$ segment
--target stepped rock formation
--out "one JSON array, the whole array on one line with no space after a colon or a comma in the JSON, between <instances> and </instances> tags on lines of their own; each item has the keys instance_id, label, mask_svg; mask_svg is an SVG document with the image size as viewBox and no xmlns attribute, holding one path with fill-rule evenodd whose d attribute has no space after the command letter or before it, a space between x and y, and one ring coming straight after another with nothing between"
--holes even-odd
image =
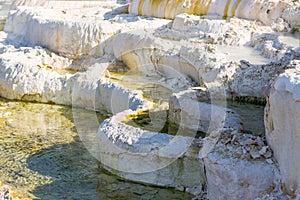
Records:
<instances>
[{"instance_id":1,"label":"stepped rock formation","mask_svg":"<svg viewBox=\"0 0 300 200\"><path fill-rule=\"evenodd\" d=\"M255 20L259 20L265 24L270 24L276 19L281 16L281 13L285 6L283 2L279 0L213 0L176 0L172 1L164 0L132 0L130 5L129 12L140 15L157 17L161 18L174 19L176 15L183 13L198 15L218 15L222 17L236 17Z\"/></svg>"},{"instance_id":2,"label":"stepped rock formation","mask_svg":"<svg viewBox=\"0 0 300 200\"><path fill-rule=\"evenodd\" d=\"M189 0L158 1L150 0L132 0L129 5L117 4L113 1L84 2L22 0L15 2L5 25L5 32L0 32L0 96L12 99L71 105L96 110L103 110L114 115L101 124L97 136L105 141L101 146L119 145L121 151L111 151L107 148L102 149L103 159L113 166L130 167L126 172L112 169L106 166L108 170L126 179L163 186L174 187L197 195L207 191L209 199L253 199L267 195L275 191L281 192L279 186L282 180L283 190L287 195L295 196L299 193L298 150L298 134L300 128L296 121L299 117L299 65L294 61L300 58L300 49L294 34L292 42L286 43L281 37L300 29L300 3L286 0L201 0L197 1ZM139 158L154 166L159 163L161 154L157 150L171 142L175 143L176 151L191 141L192 137L185 135L176 140L174 136L163 133L148 131L124 123L134 113L155 108L153 102L144 98L142 91L129 88L110 80L108 71L110 66L119 71L130 69L150 77L154 74L160 77L173 94L164 109L169 109L169 119L178 124L183 123L190 129L206 131L214 113L215 126L207 132L207 137L197 139L178 159L165 168L147 173L130 173L136 169L144 169L138 159L122 160L122 155L128 155L128 150L141 153ZM276 80L267 99L266 122L268 145L263 133L243 133L242 121L235 111L218 107L210 104L215 100L240 99L253 102L264 102L269 90L264 90ZM164 159L173 159L173 151L166 151ZM150 152L153 157L149 160L143 155ZM278 162L281 176L278 180L278 171L275 158ZM213 109L218 112L208 114ZM185 102L187 106L182 106L181 102ZM270 147L275 151L273 156Z\"/></svg>"}]
</instances>

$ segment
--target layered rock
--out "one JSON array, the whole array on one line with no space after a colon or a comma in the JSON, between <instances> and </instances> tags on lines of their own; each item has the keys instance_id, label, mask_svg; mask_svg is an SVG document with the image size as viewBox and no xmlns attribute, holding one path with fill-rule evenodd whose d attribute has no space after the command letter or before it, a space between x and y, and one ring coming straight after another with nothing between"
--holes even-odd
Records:
<instances>
[{"instance_id":1,"label":"layered rock","mask_svg":"<svg viewBox=\"0 0 300 200\"><path fill-rule=\"evenodd\" d=\"M300 184L299 165L300 161L299 150L299 142L300 126L298 122L300 115L300 85L299 62L296 69L287 70L277 78L270 92L266 109L265 116L266 134L268 142L274 151L274 155L278 162L282 181L282 190L287 194L294 197L300 193Z\"/></svg>"},{"instance_id":2,"label":"layered rock","mask_svg":"<svg viewBox=\"0 0 300 200\"><path fill-rule=\"evenodd\" d=\"M213 45L218 44L227 44L242 45L250 42L253 47L262 49L266 56L279 62L289 50L283 46L281 52L276 48L282 46L278 41L273 46L266 45L276 40L276 36L269 37L271 41L267 41L265 35L252 37L253 33L259 35L264 29L256 24L236 19L228 21L200 19L194 16L178 15L170 27L161 25L167 24L169 20L149 20L126 14L122 14L118 11L112 12L105 8L101 8L99 26L94 26L91 22L96 19L89 15L84 16L90 20L83 22L82 14L77 13L83 9L66 10L73 19L59 10L54 11L50 9L40 10L32 8L20 8L10 17L6 26L10 38L18 39L24 44L43 46L69 57L80 57L90 55L95 57L102 56L108 56L122 60L130 69L137 69L148 74L156 70L168 76L174 75L174 71L190 77L195 81L208 88L225 88L229 96L253 97L263 99L261 91L269 81L280 73L280 69L270 67L274 64L260 65L244 62L237 63L232 61L240 61L242 57L238 60L233 60L224 53L227 49L219 51L220 47ZM35 34L26 34L33 29ZM247 35L240 40L238 35ZM165 38L174 40L170 44ZM235 47L245 52L245 48ZM131 32L125 32L133 29L139 29ZM45 37L45 33L49 33L49 37ZM56 19L63 16L64 20ZM143 29L147 26L152 28ZM91 9L86 8L86 12ZM256 84L257 80L261 83ZM109 37L117 33L117 35Z\"/></svg>"},{"instance_id":3,"label":"layered rock","mask_svg":"<svg viewBox=\"0 0 300 200\"><path fill-rule=\"evenodd\" d=\"M214 131L225 128L233 130L242 130L243 128L242 122L239 115L234 111L230 109L225 108L226 104L224 103L220 105L220 106L199 101L203 97L202 95L204 92L200 90L200 94L198 93L196 88L192 90L187 90L182 92L173 94L170 98L169 107L169 118L171 121L181 125L195 130L204 132L209 134ZM212 100L212 102L210 98L207 100L211 103L217 103ZM209 96L213 96L213 94L210 94Z\"/></svg>"},{"instance_id":4,"label":"layered rock","mask_svg":"<svg viewBox=\"0 0 300 200\"><path fill-rule=\"evenodd\" d=\"M15 9L19 6L25 6L36 7L40 6L45 8L60 9L65 8L63 9L75 8L92 7L101 5L106 4L107 6L110 5L115 5L115 1L58 1L60 2L53 0L17 0L12 2L11 9Z\"/></svg>"},{"instance_id":5,"label":"layered rock","mask_svg":"<svg viewBox=\"0 0 300 200\"><path fill-rule=\"evenodd\" d=\"M205 0L198 1L198 0L187 1L187 0L176 1L172 1L140 0L132 0L129 8L129 12L140 15L159 17L160 18L174 19L176 15L183 13L193 14L198 15L218 15L222 17L231 17L236 16L236 17L261 21L266 24L270 24L281 15L282 10L285 8L284 1L274 0L255 1L253 0L236 0L232 1L228 0L221 0L217 1Z\"/></svg>"},{"instance_id":6,"label":"layered rock","mask_svg":"<svg viewBox=\"0 0 300 200\"><path fill-rule=\"evenodd\" d=\"M290 24L291 28L298 29L299 32L300 28L300 9L298 4L298 7L294 8L289 8L285 10L284 11L282 17L284 19Z\"/></svg>"},{"instance_id":7,"label":"layered rock","mask_svg":"<svg viewBox=\"0 0 300 200\"><path fill-rule=\"evenodd\" d=\"M199 157L203 158L206 172L208 199L254 199L265 195L273 191L278 183L278 170L272 159L272 153L265 140L262 136L252 134L248 134L236 131L223 130L216 132L210 136L204 139L203 152L200 149Z\"/></svg>"},{"instance_id":8,"label":"layered rock","mask_svg":"<svg viewBox=\"0 0 300 200\"><path fill-rule=\"evenodd\" d=\"M117 84L113 83L104 77L106 69L110 63L98 64L93 65L85 72L78 72L74 74L69 73L68 69L72 66L71 60L57 55L44 49L26 47L16 48L11 45L2 45L0 50L3 52L0 57L0 96L12 99L17 99L27 101L32 101L79 106L96 110L103 109L109 112L118 112L130 108L134 110L144 107L149 107L153 106L150 102L143 99L142 92L127 89ZM122 102L122 104L116 102L111 99L115 98ZM2 33L2 39L5 40L6 35Z\"/></svg>"},{"instance_id":9,"label":"layered rock","mask_svg":"<svg viewBox=\"0 0 300 200\"><path fill-rule=\"evenodd\" d=\"M104 165L106 169L124 178L135 181L149 184L153 184L161 186L173 187L177 189L195 194L199 194L202 190L205 184L203 166L203 162L198 157L198 152L202 141L194 140L193 136L179 130L178 135L174 136L162 133L146 131L139 128L124 124L130 115L136 115L138 112L128 111L124 111L106 120L100 124L99 130L97 136L97 148L99 153L97 156Z\"/></svg>"},{"instance_id":10,"label":"layered rock","mask_svg":"<svg viewBox=\"0 0 300 200\"><path fill-rule=\"evenodd\" d=\"M215 14L225 17L234 16L261 21L265 24L269 24L279 17L275 24L286 23L290 30L299 26L299 10L279 0L249 1L240 0L230 1L146 1L131 0L129 15L126 6L119 7L113 2L100 2L97 10L90 4L72 2L67 9L68 2L40 1L31 1L23 0L14 5L27 5L12 11L5 28L11 41L6 39L6 34L1 33L0 54L0 95L7 98L78 106L96 110L105 110L116 115L104 121L99 128L98 136L97 157L105 164L107 169L124 178L140 182L175 188L195 194L200 194L206 184L209 199L253 199L272 192L277 183L277 170L272 157L272 153L265 141L263 135L242 133L241 118L234 111L206 103L209 101L239 97L264 99L262 89L287 68L296 68L287 64L292 60L299 58L300 49L283 44L270 27L260 26L257 22L238 19L213 20L185 14L176 15L183 12L200 15L210 15ZM143 72L148 76L159 74L170 82L179 77L189 81L189 85L201 85L204 89L195 88L171 95L169 116L172 121L192 129L190 136L184 129L178 136L148 131L125 124L130 115L138 114L136 110L153 108L152 102L145 100L140 91L130 90L110 81L106 69L109 64L103 62L113 60L121 61L130 69ZM268 140L279 163L284 190L287 194L294 195L299 192L297 169L297 132L299 128L295 120L300 112L297 108L299 100L298 88L299 70L289 70L277 80L270 94L266 120ZM261 54L270 59L259 64L253 62L243 55L248 47L239 45L249 45L250 53L254 48L259 50L254 60ZM197 130L211 133L207 138L193 140ZM83 63L85 72L76 72L79 61L71 58L87 58ZM133 14L176 19L174 21L137 16ZM172 88L183 89L177 85L173 84ZM236 56L232 55L232 49L236 50ZM281 97L291 103L280 101ZM281 132L290 134L282 137ZM25 46L42 46L40 47L18 47ZM48 50L61 54L56 55ZM211 119L217 121L210 124ZM44 7L29 7L39 5ZM286 156L288 153L296 156ZM123 111L127 109L136 111Z\"/></svg>"},{"instance_id":11,"label":"layered rock","mask_svg":"<svg viewBox=\"0 0 300 200\"><path fill-rule=\"evenodd\" d=\"M154 20L140 19L138 16L126 15L127 11L126 7L112 11L112 9L110 8L99 6L96 13L94 8L80 8L66 9L62 8L56 9L52 9L40 7L19 7L19 9L12 11L6 22L5 31L9 33L10 38L18 41L24 45L36 46L37 45L44 47L67 57L78 58L86 56L90 53L93 48L106 40L113 35L135 29L142 29L151 27L156 28L168 22L167 20Z\"/></svg>"}]
</instances>

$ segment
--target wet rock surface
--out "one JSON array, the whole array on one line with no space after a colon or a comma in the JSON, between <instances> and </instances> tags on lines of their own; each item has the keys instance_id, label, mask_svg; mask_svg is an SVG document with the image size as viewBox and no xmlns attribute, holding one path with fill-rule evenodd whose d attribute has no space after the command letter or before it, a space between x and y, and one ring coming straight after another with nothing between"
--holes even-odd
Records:
<instances>
[{"instance_id":1,"label":"wet rock surface","mask_svg":"<svg viewBox=\"0 0 300 200\"><path fill-rule=\"evenodd\" d=\"M185 199L192 199L193 196L191 194L182 192L182 193L178 192L174 193L173 190L166 188L160 188L160 189L153 187L149 187L149 186L136 183L128 183L127 181L114 176L109 176L105 174L99 175L98 184L98 190L100 199L112 199L121 200L125 198L136 200L143 199L147 200L158 199L174 199L178 200Z\"/></svg>"},{"instance_id":2,"label":"wet rock surface","mask_svg":"<svg viewBox=\"0 0 300 200\"><path fill-rule=\"evenodd\" d=\"M179 132L174 136L163 133L145 131L139 128L127 125L123 123L127 116L133 113L132 111L125 111L106 120L100 125L97 137L98 139L99 157L103 163L110 167L104 167L111 172L126 179L149 184L171 187L194 194L199 194L205 184L203 166L202 161L198 159L199 144L201 144L201 141L193 138L196 133L191 131L190 136L186 131Z\"/></svg>"},{"instance_id":3,"label":"wet rock surface","mask_svg":"<svg viewBox=\"0 0 300 200\"><path fill-rule=\"evenodd\" d=\"M66 131L48 124L51 130L47 135L40 136L40 128L34 134L30 125L15 121L27 121L15 116L15 109L0 111L0 120L3 130L1 142L1 155L5 167L12 167L2 172L6 182L22 190L26 194L52 199L74 196L81 199L91 193L91 199L103 198L112 199L130 198L135 199L167 198L178 199L191 198L188 194L162 188L152 188L118 180L105 174L100 174L89 152L83 150L83 144L90 150L94 148L103 154L98 159L109 165L104 168L128 180L168 187L198 195L194 198L223 199L264 199L296 197L299 192L298 153L298 103L300 47L295 43L299 29L299 2L282 0L246 1L177 1L161 2L132 0L129 5L122 1L68 3L64 1L33 1L24 0L14 2L13 10L7 20L4 32L0 32L0 96L13 99L70 105L109 113L111 117L99 125L90 124L90 115L81 115L80 123L91 127L80 127L77 131L88 135L81 144L72 131L73 123L55 116L68 125ZM224 102L229 99L262 104L267 103L265 119L266 135L259 129L244 129L242 118L238 111L220 106L217 101ZM109 70L123 71L125 75L129 68L135 73L142 73L173 92L164 93L171 97L168 105L166 96L153 98L147 93L144 98L142 91L150 92L140 85L128 88L110 74ZM162 132L149 130L139 125L150 123L148 118L139 118L139 112L145 112L155 108L156 114L166 113L166 117L177 124L177 131L181 125L187 126L179 137ZM162 161L167 163L173 161L168 167L137 174L132 171L149 169L142 166L155 167ZM139 121L138 127L125 123L129 118L133 122ZM199 129L207 134L194 140ZM78 156L85 165L73 165ZM287 34L292 34L293 40L285 41ZM97 146L92 142L99 142L99 137L104 143ZM117 171L118 167L126 167L125 171ZM90 188L97 189L100 193L91 192ZM159 101L163 102L162 106L155 107ZM116 194L103 193L103 189ZM20 125L26 133L19 132ZM168 148L168 144L174 144L174 148ZM95 178L99 175L98 187ZM53 193L49 193L45 188L50 188ZM62 156L67 163L61 161ZM186 103L180 104L180 99ZM136 116L135 121L130 116ZM125 191L130 191L126 197Z\"/></svg>"},{"instance_id":4,"label":"wet rock surface","mask_svg":"<svg viewBox=\"0 0 300 200\"><path fill-rule=\"evenodd\" d=\"M99 169L99 163L87 150L74 128L75 123L73 115L72 108L58 105L38 104L10 101L4 99L0 99L0 111L1 115L0 120L0 181L11 188L10 194L13 199L59 199L64 198L77 199L102 199L102 197L108 199L113 199L117 198L122 199L149 197L157 197L187 199L191 199L192 195L187 193L179 192L171 188L168 189L150 186L140 186L137 184L119 179L112 175ZM106 117L101 114L77 108L76 114L88 119L97 114L98 123L102 122ZM99 123L96 127L90 120L86 120L84 126L92 133L96 133ZM0 182L0 191L7 192L8 187L3 187ZM127 191L137 191L138 194L129 193ZM113 180L112 185L110 180Z\"/></svg>"}]
</instances>

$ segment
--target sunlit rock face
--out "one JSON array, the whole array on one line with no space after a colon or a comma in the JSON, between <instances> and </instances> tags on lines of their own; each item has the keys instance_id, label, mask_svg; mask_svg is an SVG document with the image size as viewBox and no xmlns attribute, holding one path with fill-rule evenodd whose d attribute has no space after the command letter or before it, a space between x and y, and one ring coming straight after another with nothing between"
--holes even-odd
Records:
<instances>
[{"instance_id":1,"label":"sunlit rock face","mask_svg":"<svg viewBox=\"0 0 300 200\"><path fill-rule=\"evenodd\" d=\"M297 27L299 31L300 27L300 8L298 7L297 9L289 8L285 10L284 9L283 15L282 17L287 21L289 22L291 26L296 28Z\"/></svg>"},{"instance_id":2,"label":"sunlit rock face","mask_svg":"<svg viewBox=\"0 0 300 200\"><path fill-rule=\"evenodd\" d=\"M274 155L278 162L282 181L283 182L282 187L284 193L293 196L300 193L300 176L299 172L300 162L300 157L299 153L300 149L300 126L299 122L300 114L300 82L299 63L297 64L298 68L289 70L282 74L275 82L270 92L265 114L265 123L267 140L274 152Z\"/></svg>"},{"instance_id":3,"label":"sunlit rock face","mask_svg":"<svg viewBox=\"0 0 300 200\"><path fill-rule=\"evenodd\" d=\"M233 110L222 107L222 105L216 105L203 102L199 102L199 99L203 98L205 91L199 88L195 89L186 90L182 92L177 93L173 93L170 98L169 105L169 119L174 122L185 126L195 130L199 130L203 132L209 133L216 130L224 128L229 128L235 130L242 130L243 128L241 117ZM206 93L208 97L210 93Z\"/></svg>"},{"instance_id":4,"label":"sunlit rock face","mask_svg":"<svg viewBox=\"0 0 300 200\"><path fill-rule=\"evenodd\" d=\"M218 15L222 17L230 17L235 16L237 17L261 21L266 24L271 24L274 20L280 16L283 8L283 3L278 0L259 0L261 1L253 0L175 0L171 1L165 0L161 1L157 0L132 0L129 8L129 12L140 15L151 16L162 18L174 19L177 14L184 13L199 15Z\"/></svg>"},{"instance_id":5,"label":"sunlit rock face","mask_svg":"<svg viewBox=\"0 0 300 200\"><path fill-rule=\"evenodd\" d=\"M73 65L70 59L62 57L39 47L23 47L17 48L11 45L6 45L6 34L1 31L0 38L0 96L5 98L48 103L52 103L70 105L97 110L101 109L112 113L121 111L130 108L134 110L136 109L150 107L152 106L151 102L143 99L142 92L127 89L117 84L113 83L103 76L108 63L106 63L90 66L90 69L85 72L79 72L72 74L67 70ZM120 100L120 102L111 101L112 98Z\"/></svg>"},{"instance_id":6,"label":"sunlit rock face","mask_svg":"<svg viewBox=\"0 0 300 200\"><path fill-rule=\"evenodd\" d=\"M112 9L104 7L90 8L79 8L65 9L62 3L62 8L52 9L41 7L31 7L21 6L16 10L12 11L6 22L5 31L9 33L10 39L17 41L26 46L34 46L36 45L44 47L61 55L71 58L79 58L87 56L92 50L92 49L105 41L113 35L135 29L156 28L168 23L168 20L160 20L162 19L153 20L141 19L137 16L127 15L127 6L112 11ZM54 4L57 7L61 4Z\"/></svg>"},{"instance_id":7,"label":"sunlit rock face","mask_svg":"<svg viewBox=\"0 0 300 200\"><path fill-rule=\"evenodd\" d=\"M139 182L161 186L173 187L179 190L186 191L195 194L200 194L205 183L203 160L198 158L198 152L201 147L201 141L193 138L194 130L190 133L179 129L176 136L163 133L149 131L128 125L122 122L128 121L128 116L138 114L130 110L126 110L117 114L101 123L98 130L97 137L97 152L100 152L95 156L99 157L105 168L115 174L123 178Z\"/></svg>"},{"instance_id":8,"label":"sunlit rock face","mask_svg":"<svg viewBox=\"0 0 300 200\"><path fill-rule=\"evenodd\" d=\"M26 6L33 7L42 6L45 8L51 8L56 9L67 8L65 9L72 8L77 8L90 7L102 5L107 3L107 5L111 5L115 4L115 1L73 1L65 0L67 1L61 0L58 1L54 0L14 0L11 5L11 9L15 9L19 6Z\"/></svg>"}]
</instances>

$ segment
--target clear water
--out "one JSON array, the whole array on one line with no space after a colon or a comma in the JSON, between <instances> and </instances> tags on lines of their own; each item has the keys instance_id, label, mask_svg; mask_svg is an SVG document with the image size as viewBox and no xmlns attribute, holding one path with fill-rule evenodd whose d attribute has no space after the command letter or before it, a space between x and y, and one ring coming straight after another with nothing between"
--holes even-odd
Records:
<instances>
[{"instance_id":1,"label":"clear water","mask_svg":"<svg viewBox=\"0 0 300 200\"><path fill-rule=\"evenodd\" d=\"M125 87L128 88L135 90L140 90L143 92L143 96L156 102L161 101L165 101L165 102L169 101L169 97L170 97L174 90L175 89L168 89L168 87L161 82L162 77L158 76L147 76L144 74L131 71L127 72L121 73L115 73L111 72L111 78L110 80L114 82L119 83Z\"/></svg>"},{"instance_id":2,"label":"clear water","mask_svg":"<svg viewBox=\"0 0 300 200\"><path fill-rule=\"evenodd\" d=\"M300 33L290 34L292 33L281 33L279 34L278 35L278 39L283 43L295 48L300 47Z\"/></svg>"},{"instance_id":3,"label":"clear water","mask_svg":"<svg viewBox=\"0 0 300 200\"><path fill-rule=\"evenodd\" d=\"M81 199L146 199L191 199L192 195L171 189L155 187L125 181L103 171L99 162L91 156L84 146L76 132L76 128L73 121L72 109L66 106L8 101L0 98L0 182L10 185L13 189L13 196L25 199ZM76 112L81 112L85 115L89 115L93 111L89 111L82 109L76 109ZM98 112L97 116L99 123L106 118ZM87 122L85 126L91 126Z\"/></svg>"},{"instance_id":4,"label":"clear water","mask_svg":"<svg viewBox=\"0 0 300 200\"><path fill-rule=\"evenodd\" d=\"M257 134L261 135L265 133L264 119L264 110L265 106L263 105L258 105L241 102L233 101L227 101L226 103L228 108L235 110L241 117L243 122L244 130L246 132Z\"/></svg>"},{"instance_id":5,"label":"clear water","mask_svg":"<svg viewBox=\"0 0 300 200\"><path fill-rule=\"evenodd\" d=\"M220 53L225 54L226 58L230 61L234 61L238 62L242 60L246 60L250 62L252 64L266 64L270 61L269 60L261 55L261 52L252 48L244 46L231 46L221 45L217 45L216 48L216 54Z\"/></svg>"},{"instance_id":6,"label":"clear water","mask_svg":"<svg viewBox=\"0 0 300 200\"><path fill-rule=\"evenodd\" d=\"M158 79L154 77L146 77L144 74L132 73L120 74L113 74L111 80L117 82L126 87L143 91L144 95L145 96L150 99L154 99L158 101L160 96L163 101L168 102L170 96L173 92L177 92L169 89L168 88L158 84ZM257 134L261 134L265 133L264 118L264 105L258 105L228 100L225 105L229 108L234 110L241 116L243 123L245 131ZM164 132L164 130L168 130L168 133L173 135L172 132L176 131L178 127L174 126L170 126L167 119L167 111L165 110L152 112L152 111L144 116L142 115L128 124L143 128L150 131ZM224 105L224 102L222 102L218 105ZM169 126L169 129L165 127Z\"/></svg>"},{"instance_id":7,"label":"clear water","mask_svg":"<svg viewBox=\"0 0 300 200\"><path fill-rule=\"evenodd\" d=\"M86 149L76 131L76 127L74 123L72 108L66 106L19 102L21 101L10 101L0 98L0 181L13 187L15 191L13 195L18 197L32 199L121 199L192 199L193 195L171 189L150 186L123 180L102 170L101 165ZM227 102L229 107L234 109L243 117L244 121L245 129L254 133L259 133L264 131L263 119L263 106L234 102ZM142 81L142 75L135 75L131 74L129 77L118 81L134 87L143 88L144 93L153 89L140 85L129 84L134 81L137 81L149 85L147 81ZM95 112L82 109L76 109L76 115L87 116L95 116ZM162 95L166 97L170 94L169 88L159 87L157 96ZM83 124L96 133L98 128L87 119ZM96 115L99 123L105 119L106 117L98 113ZM153 93L149 93L149 98L153 98ZM148 81L153 78L148 77ZM157 88L153 82L153 87Z\"/></svg>"}]
</instances>

